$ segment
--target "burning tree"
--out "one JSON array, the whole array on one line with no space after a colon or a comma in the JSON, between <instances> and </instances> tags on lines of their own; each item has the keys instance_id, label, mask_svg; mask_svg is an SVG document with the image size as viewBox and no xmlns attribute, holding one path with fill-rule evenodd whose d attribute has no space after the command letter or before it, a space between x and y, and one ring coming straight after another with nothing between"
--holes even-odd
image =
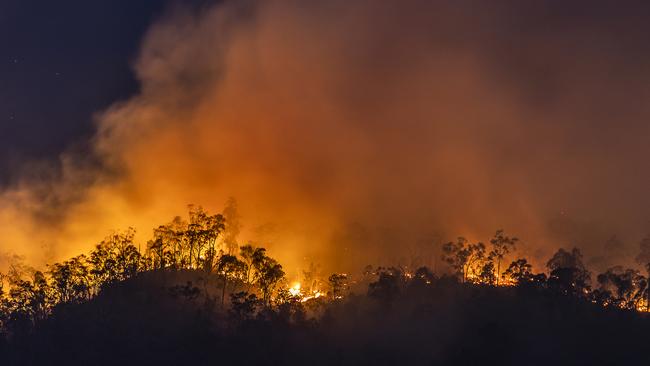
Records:
<instances>
[{"instance_id":1,"label":"burning tree","mask_svg":"<svg viewBox=\"0 0 650 366\"><path fill-rule=\"evenodd\" d=\"M486 257L485 255L486 249L484 244L480 242L472 244L468 242L468 240L463 237L458 237L457 242L450 242L443 245L443 260L453 268L455 272L461 279L464 284L471 275L472 279L477 278L479 274Z\"/></svg>"},{"instance_id":2,"label":"burning tree","mask_svg":"<svg viewBox=\"0 0 650 366\"><path fill-rule=\"evenodd\" d=\"M507 254L511 252L515 247L515 245L519 238L514 237L510 237L505 235L503 230L497 230L494 236L490 241L492 248L488 255L489 262L495 263L492 266L494 271L494 266L496 266L496 285L499 286L499 279L502 275L501 270L501 262Z\"/></svg>"},{"instance_id":3,"label":"burning tree","mask_svg":"<svg viewBox=\"0 0 650 366\"><path fill-rule=\"evenodd\" d=\"M547 267L550 273L548 281L549 287L563 294L567 295L582 296L588 292L591 286L589 286L591 277L590 273L585 267L582 261L582 255L578 248L573 248L571 252L567 252L561 247L547 263Z\"/></svg>"},{"instance_id":4,"label":"burning tree","mask_svg":"<svg viewBox=\"0 0 650 366\"><path fill-rule=\"evenodd\" d=\"M118 281L122 281L134 276L140 269L142 257L138 249L134 244L135 229L129 228L125 233L114 233L95 246L95 249L90 253L90 257L88 261L94 291L96 294L103 285Z\"/></svg>"},{"instance_id":5,"label":"burning tree","mask_svg":"<svg viewBox=\"0 0 650 366\"><path fill-rule=\"evenodd\" d=\"M648 284L647 279L636 270L632 269L624 269L620 266L616 266L597 276L597 280L600 286L595 292L594 296L598 302L604 305L612 305L628 309L636 309L641 301L643 301L646 293Z\"/></svg>"},{"instance_id":6,"label":"burning tree","mask_svg":"<svg viewBox=\"0 0 650 366\"><path fill-rule=\"evenodd\" d=\"M646 271L648 278L650 278L650 237L644 237L639 244L640 251L636 258L636 262L642 266ZM650 311L650 288L646 289L645 298L646 311Z\"/></svg>"},{"instance_id":7,"label":"burning tree","mask_svg":"<svg viewBox=\"0 0 650 366\"><path fill-rule=\"evenodd\" d=\"M261 291L263 296L262 299L268 305L271 301L271 297L275 290L278 283L284 278L285 274L281 265L274 259L265 255L265 250L253 252L256 254L252 259L252 263L254 270L254 278Z\"/></svg>"},{"instance_id":8,"label":"burning tree","mask_svg":"<svg viewBox=\"0 0 650 366\"><path fill-rule=\"evenodd\" d=\"M49 272L53 282L53 287L56 291L57 302L73 302L78 303L89 299L91 295L91 291L92 282L88 267L86 264L86 255L80 255L62 263L55 263L51 268Z\"/></svg>"},{"instance_id":9,"label":"burning tree","mask_svg":"<svg viewBox=\"0 0 650 366\"><path fill-rule=\"evenodd\" d=\"M222 254L219 258L216 265L217 273L222 276L223 280L221 303L224 304L224 300L227 286L229 280L234 280L242 278L245 271L245 264L241 261L235 256L226 254Z\"/></svg>"},{"instance_id":10,"label":"burning tree","mask_svg":"<svg viewBox=\"0 0 650 366\"><path fill-rule=\"evenodd\" d=\"M511 279L514 283L514 284L518 285L530 282L534 279L534 275L532 272L532 265L530 265L526 259L521 258L516 260L512 262L501 277Z\"/></svg>"}]
</instances>

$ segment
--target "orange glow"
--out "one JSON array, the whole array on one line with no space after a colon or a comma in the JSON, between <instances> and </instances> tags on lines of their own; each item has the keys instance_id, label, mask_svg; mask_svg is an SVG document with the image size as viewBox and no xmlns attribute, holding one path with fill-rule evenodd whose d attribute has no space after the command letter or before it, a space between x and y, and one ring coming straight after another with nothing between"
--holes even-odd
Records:
<instances>
[{"instance_id":1,"label":"orange glow","mask_svg":"<svg viewBox=\"0 0 650 366\"><path fill-rule=\"evenodd\" d=\"M305 292L302 288L301 283L295 282L288 287L289 293L293 296L299 299L300 302L305 302L314 299L323 297L327 295L319 290L313 289L309 292Z\"/></svg>"},{"instance_id":2,"label":"orange glow","mask_svg":"<svg viewBox=\"0 0 650 366\"><path fill-rule=\"evenodd\" d=\"M299 283L295 283L290 287L289 288L289 293L293 296L299 297L302 293L301 290L301 284Z\"/></svg>"},{"instance_id":3,"label":"orange glow","mask_svg":"<svg viewBox=\"0 0 650 366\"><path fill-rule=\"evenodd\" d=\"M476 13L452 11L459 21L444 22L448 10L423 1L416 8L377 1L292 2L271 0L254 2L254 11L241 11L239 1L207 8L201 15L180 11L162 18L146 35L134 67L141 93L96 114L97 131L90 144L98 163L92 165L74 154L61 155L61 174L50 174L52 167L45 168L37 180L24 180L0 194L0 249L26 256L29 263L40 266L85 252L113 230L137 229L136 241L144 247L153 228L185 213L187 203L202 204L210 213L220 212L231 195L238 200L243 225L237 240L265 246L290 272L299 272L315 257L327 272L357 272L367 264L386 265L416 261L436 269L440 264L436 245L459 234L486 238L499 227L528 239L518 251L532 261L546 259L559 241L597 242L618 231L636 235L643 231L633 218L644 217L625 208L618 188L622 174L611 174L621 168L604 149L591 156L576 147L572 121L591 119L564 110L585 94L568 88L561 105L542 108L527 103L528 92L513 87L510 78L503 80L492 53L475 46L484 43L474 28ZM611 151L644 152L647 140L607 138ZM643 178L628 183L626 191L637 192L633 207L650 207L637 199L647 196ZM593 219L596 234L567 219L566 212ZM554 212L563 212L556 226L548 224ZM447 23L469 24L463 31ZM594 209L594 196L606 206ZM583 182L596 182L600 185L586 188Z\"/></svg>"}]
</instances>

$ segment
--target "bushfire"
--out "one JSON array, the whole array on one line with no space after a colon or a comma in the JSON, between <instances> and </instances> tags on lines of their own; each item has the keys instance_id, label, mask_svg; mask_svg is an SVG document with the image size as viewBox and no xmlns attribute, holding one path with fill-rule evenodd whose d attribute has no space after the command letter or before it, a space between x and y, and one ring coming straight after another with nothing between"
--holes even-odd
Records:
<instances>
[{"instance_id":1,"label":"bushfire","mask_svg":"<svg viewBox=\"0 0 650 366\"><path fill-rule=\"evenodd\" d=\"M302 290L302 285L298 282L294 282L288 289L289 293L293 296L297 298L301 302L305 302L309 300L326 296L326 294L318 290L314 289L306 292Z\"/></svg>"},{"instance_id":2,"label":"bushfire","mask_svg":"<svg viewBox=\"0 0 650 366\"><path fill-rule=\"evenodd\" d=\"M205 295L219 300L224 309L241 303L242 299L251 304L258 302L271 307L294 303L308 303L312 300L331 302L342 301L348 294L360 290L378 298L387 299L410 286L439 286L440 281L451 280L463 286L494 288L512 288L523 291L542 291L566 297L571 297L602 306L648 312L648 279L637 270L614 267L596 276L595 281L583 263L580 251L559 249L547 263L547 273L534 273L532 265L524 258L515 258L517 239L498 230L486 245L481 242L471 243L464 238L443 245L443 259L448 268L442 273L433 273L425 266L413 269L404 266L368 267L358 276L335 272L327 278L315 278L313 271L305 271L305 281L289 281L282 265L268 254L265 248L254 243L239 244L231 226L222 214L211 214L199 207L190 206L189 221L176 217L169 223L156 227L143 252L134 241L134 229L115 233L102 240L88 255L79 255L68 260L50 265L44 271L26 266L16 257L7 272L0 277L0 319L4 328L8 327L16 316L30 319L32 325L46 319L58 304L89 302L107 287L150 273L170 273L197 279L205 288L212 287L216 291L207 291ZM173 293L191 297L197 289L188 281L188 285L175 285ZM232 299L230 306L227 297Z\"/></svg>"}]
</instances>

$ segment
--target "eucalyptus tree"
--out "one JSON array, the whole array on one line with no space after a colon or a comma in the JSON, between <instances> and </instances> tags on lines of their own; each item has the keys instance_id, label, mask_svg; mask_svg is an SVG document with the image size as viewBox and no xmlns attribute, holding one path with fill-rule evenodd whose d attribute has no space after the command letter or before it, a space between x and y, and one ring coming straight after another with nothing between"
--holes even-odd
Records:
<instances>
[{"instance_id":1,"label":"eucalyptus tree","mask_svg":"<svg viewBox=\"0 0 650 366\"><path fill-rule=\"evenodd\" d=\"M548 282L550 288L566 295L583 296L590 290L591 275L582 262L582 255L579 249L573 248L570 252L560 248L547 263L547 267L550 272Z\"/></svg>"},{"instance_id":2,"label":"eucalyptus tree","mask_svg":"<svg viewBox=\"0 0 650 366\"><path fill-rule=\"evenodd\" d=\"M597 276L597 281L599 285L597 291L600 296L600 301L605 302L604 306L610 304L623 308L632 309L636 309L644 298L648 286L647 279L635 269L625 269L620 266L616 266L611 268Z\"/></svg>"},{"instance_id":3,"label":"eucalyptus tree","mask_svg":"<svg viewBox=\"0 0 650 366\"><path fill-rule=\"evenodd\" d=\"M241 259L245 266L245 276L244 280L246 284L250 285L255 277L255 271L260 265L266 256L266 249L264 248L254 246L250 243L240 247L240 255Z\"/></svg>"},{"instance_id":4,"label":"eucalyptus tree","mask_svg":"<svg viewBox=\"0 0 650 366\"><path fill-rule=\"evenodd\" d=\"M116 232L106 237L103 241L96 245L94 250L90 253L90 257L88 261L89 267L89 272L92 278L93 287L96 292L103 286L109 283L125 280L133 276L140 270L142 257L138 249L134 244L135 230L130 228L124 232Z\"/></svg>"},{"instance_id":5,"label":"eucalyptus tree","mask_svg":"<svg viewBox=\"0 0 650 366\"><path fill-rule=\"evenodd\" d=\"M222 305L224 304L225 296L226 291L228 283L231 279L233 281L242 278L245 271L245 264L241 261L235 256L227 254L223 254L217 259L216 268L217 274L221 275L223 280L221 301Z\"/></svg>"},{"instance_id":6,"label":"eucalyptus tree","mask_svg":"<svg viewBox=\"0 0 650 366\"><path fill-rule=\"evenodd\" d=\"M507 278L514 282L514 284L518 285L532 281L533 277L532 269L532 265L528 263L526 259L521 258L513 261L505 271L502 276L502 278Z\"/></svg>"},{"instance_id":7,"label":"eucalyptus tree","mask_svg":"<svg viewBox=\"0 0 650 366\"><path fill-rule=\"evenodd\" d=\"M507 254L514 250L515 246L519 239L515 237L510 237L504 234L504 230L497 230L494 236L490 241L490 243L492 246L491 250L488 255L489 260L495 264L493 266L496 271L496 285L499 286L499 279L502 275L501 270L501 262ZM489 269L484 267L484 271L487 271Z\"/></svg>"},{"instance_id":8,"label":"eucalyptus tree","mask_svg":"<svg viewBox=\"0 0 650 366\"><path fill-rule=\"evenodd\" d=\"M271 298L278 284L284 277L285 273L281 265L274 259L265 255L265 250L256 250L252 258L252 265L254 269L254 278L262 293L263 300L266 304L270 304Z\"/></svg>"},{"instance_id":9,"label":"eucalyptus tree","mask_svg":"<svg viewBox=\"0 0 650 366\"><path fill-rule=\"evenodd\" d=\"M483 266L486 256L486 249L484 244L480 242L476 243L471 243L463 237L458 237L456 242L449 242L443 245L443 260L452 268L463 283L466 282L471 272L473 277L478 277Z\"/></svg>"},{"instance_id":10,"label":"eucalyptus tree","mask_svg":"<svg viewBox=\"0 0 650 366\"><path fill-rule=\"evenodd\" d=\"M79 255L69 260L59 263L55 263L50 267L49 274L53 282L52 285L57 302L73 302L77 303L89 299L91 295L91 277L89 269L86 263L87 259L85 255Z\"/></svg>"}]
</instances>

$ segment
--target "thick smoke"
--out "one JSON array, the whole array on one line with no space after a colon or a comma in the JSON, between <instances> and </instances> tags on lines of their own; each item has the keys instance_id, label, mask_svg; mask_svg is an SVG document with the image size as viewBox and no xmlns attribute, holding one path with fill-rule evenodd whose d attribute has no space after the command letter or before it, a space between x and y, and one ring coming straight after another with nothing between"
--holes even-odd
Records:
<instances>
[{"instance_id":1,"label":"thick smoke","mask_svg":"<svg viewBox=\"0 0 650 366\"><path fill-rule=\"evenodd\" d=\"M646 193L650 177L645 159L650 153L649 137L647 24L642 9L619 9L590 2L588 7L555 3L423 1L266 1L226 2L197 13L176 9L152 27L145 39L134 69L141 83L141 93L98 114L91 159L71 153L62 157L62 169L52 173L39 168L0 197L0 245L4 250L25 254L34 264L60 259L88 249L111 230L135 226L144 245L153 227L183 213L188 202L200 204L211 211L220 211L229 196L237 197L244 226L239 239L260 242L292 268L299 268L315 258L328 268L353 269L369 263L435 264L435 246L458 235L485 240L499 227L523 239L519 253L541 259L558 246L578 245L592 258L624 246L623 257L632 256L639 240L647 233L650 198Z\"/></svg>"}]
</instances>

